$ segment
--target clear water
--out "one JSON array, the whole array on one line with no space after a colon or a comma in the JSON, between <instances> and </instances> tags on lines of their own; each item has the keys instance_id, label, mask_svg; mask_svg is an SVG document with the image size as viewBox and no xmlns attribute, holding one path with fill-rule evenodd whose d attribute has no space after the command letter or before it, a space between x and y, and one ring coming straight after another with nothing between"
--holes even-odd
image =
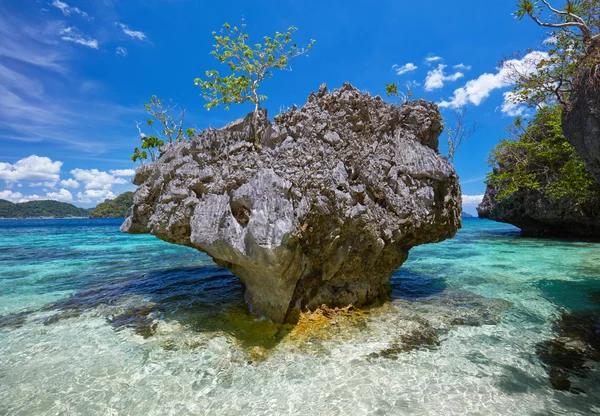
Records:
<instances>
[{"instance_id":1,"label":"clear water","mask_svg":"<svg viewBox=\"0 0 600 416\"><path fill-rule=\"evenodd\" d=\"M192 249L170 245L152 237L120 234L118 220L0 220L0 415L423 415L579 415L600 413L599 379L594 369L577 382L583 393L553 390L546 368L536 353L538 343L555 337L553 324L563 311L593 311L600 306L600 244L521 238L514 227L483 220L467 220L454 240L412 249L409 261L394 274L392 300L358 317L303 338L287 329L247 314L240 285L230 273L215 266L208 257ZM424 327L433 329L438 342L410 349L396 347ZM266 352L261 360L252 358L257 346Z\"/></svg>"}]
</instances>

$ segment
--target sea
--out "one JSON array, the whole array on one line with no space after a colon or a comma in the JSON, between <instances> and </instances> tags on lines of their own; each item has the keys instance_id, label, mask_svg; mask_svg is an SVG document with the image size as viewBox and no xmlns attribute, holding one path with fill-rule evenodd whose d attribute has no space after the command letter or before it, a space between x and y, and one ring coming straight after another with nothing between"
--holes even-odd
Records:
<instances>
[{"instance_id":1,"label":"sea","mask_svg":"<svg viewBox=\"0 0 600 416\"><path fill-rule=\"evenodd\" d=\"M600 374L598 360L600 333L600 243L523 237L513 226L475 218L466 220L454 239L413 248L407 262L392 275L390 300L371 307L342 313L303 331L249 314L240 282L230 272L215 265L208 256L193 249L165 243L150 235L130 235L119 232L122 219L48 219L0 220L0 415L493 415L600 415Z\"/></svg>"}]
</instances>

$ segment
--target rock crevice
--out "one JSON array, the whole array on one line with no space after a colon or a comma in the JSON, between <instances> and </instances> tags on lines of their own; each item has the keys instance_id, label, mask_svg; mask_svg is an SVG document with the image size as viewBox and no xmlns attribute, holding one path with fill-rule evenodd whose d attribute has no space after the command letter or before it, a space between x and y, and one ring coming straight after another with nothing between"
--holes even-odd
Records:
<instances>
[{"instance_id":1,"label":"rock crevice","mask_svg":"<svg viewBox=\"0 0 600 416\"><path fill-rule=\"evenodd\" d=\"M279 114L271 123L262 109L254 132L253 113L220 129L207 129L191 140L165 145L157 162L138 168L133 181L137 186L132 212L121 228L128 233L149 233L169 242L193 247L210 255L218 265L228 268L242 281L251 310L277 322L297 320L300 310L315 309L326 303L330 307L366 304L388 296L390 274L407 259L409 249L420 244L438 242L453 236L460 227L461 196L457 176L452 166L438 151L438 138L442 130L441 118L435 104L420 100L396 106L346 85L329 94L324 86L310 95L304 107ZM257 136L261 147L257 152L253 144Z\"/></svg>"}]
</instances>

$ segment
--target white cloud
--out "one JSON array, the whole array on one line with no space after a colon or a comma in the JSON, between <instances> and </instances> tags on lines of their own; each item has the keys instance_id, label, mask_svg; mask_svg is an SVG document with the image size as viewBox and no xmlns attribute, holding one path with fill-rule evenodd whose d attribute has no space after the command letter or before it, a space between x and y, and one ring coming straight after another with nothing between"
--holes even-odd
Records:
<instances>
[{"instance_id":1,"label":"white cloud","mask_svg":"<svg viewBox=\"0 0 600 416\"><path fill-rule=\"evenodd\" d=\"M415 71L418 67L414 64L410 62L402 66L399 66L395 64L391 67L396 73L397 75L401 75L407 73Z\"/></svg>"},{"instance_id":2,"label":"white cloud","mask_svg":"<svg viewBox=\"0 0 600 416\"><path fill-rule=\"evenodd\" d=\"M80 34L76 28L70 27L59 30L59 34L62 40L71 42L95 49L98 49L99 45L98 41L95 39L86 39Z\"/></svg>"},{"instance_id":3,"label":"white cloud","mask_svg":"<svg viewBox=\"0 0 600 416\"><path fill-rule=\"evenodd\" d=\"M426 58L425 57L425 62L429 64L436 62L444 60L442 59L444 58L437 56L430 56Z\"/></svg>"},{"instance_id":4,"label":"white cloud","mask_svg":"<svg viewBox=\"0 0 600 416\"><path fill-rule=\"evenodd\" d=\"M460 70L470 70L471 68L471 66L470 65L466 65L462 63L456 65L455 66L454 64L453 69Z\"/></svg>"},{"instance_id":5,"label":"white cloud","mask_svg":"<svg viewBox=\"0 0 600 416\"><path fill-rule=\"evenodd\" d=\"M125 57L128 55L128 52L126 48L122 47L117 47L116 50L116 54Z\"/></svg>"},{"instance_id":6,"label":"white cloud","mask_svg":"<svg viewBox=\"0 0 600 416\"><path fill-rule=\"evenodd\" d=\"M506 115L512 117L523 116L527 112L527 108L516 100L513 92L509 91L503 93L504 100L501 106L501 112Z\"/></svg>"},{"instance_id":7,"label":"white cloud","mask_svg":"<svg viewBox=\"0 0 600 416\"><path fill-rule=\"evenodd\" d=\"M0 162L0 178L8 182L15 182L23 180L57 182L60 178L60 170L63 163L59 161L53 162L49 157L41 157L32 155L18 161L14 164Z\"/></svg>"},{"instance_id":8,"label":"white cloud","mask_svg":"<svg viewBox=\"0 0 600 416\"><path fill-rule=\"evenodd\" d=\"M72 179L66 179L68 180L64 180L60 181L60 184L62 187L75 189L79 188L80 185L76 180Z\"/></svg>"},{"instance_id":9,"label":"white cloud","mask_svg":"<svg viewBox=\"0 0 600 416\"><path fill-rule=\"evenodd\" d=\"M70 172L76 180L84 184L86 190L102 189L103 190L110 190L114 184L125 184L128 182L124 179L116 176L96 169L87 170L83 169L75 169Z\"/></svg>"},{"instance_id":10,"label":"white cloud","mask_svg":"<svg viewBox=\"0 0 600 416\"><path fill-rule=\"evenodd\" d=\"M78 14L85 18L89 18L89 15L85 12L76 7L72 7L70 6L66 3L59 0L55 0L50 4L53 6L61 10L64 15L67 16L71 15L73 13Z\"/></svg>"},{"instance_id":11,"label":"white cloud","mask_svg":"<svg viewBox=\"0 0 600 416\"><path fill-rule=\"evenodd\" d=\"M109 173L115 176L128 177L132 176L135 174L135 170L133 169L120 169L116 170L110 170Z\"/></svg>"},{"instance_id":12,"label":"white cloud","mask_svg":"<svg viewBox=\"0 0 600 416\"><path fill-rule=\"evenodd\" d=\"M441 107L458 108L470 103L477 106L490 95L492 91L512 85L514 82L513 78L515 73L525 74L535 72L537 63L548 56L545 52L537 51L532 51L521 59L506 60L496 73L485 73L481 75L476 79L468 81L465 86L455 90L449 101L443 101L437 104Z\"/></svg>"},{"instance_id":13,"label":"white cloud","mask_svg":"<svg viewBox=\"0 0 600 416\"><path fill-rule=\"evenodd\" d=\"M30 195L25 195L19 192L15 192L8 190L0 191L0 199L7 200L16 203L20 203L32 201L47 200L54 200L64 202L72 202L73 198L72 194L66 189L61 189L57 192L48 192L45 196L41 196L36 194Z\"/></svg>"},{"instance_id":14,"label":"white cloud","mask_svg":"<svg viewBox=\"0 0 600 416\"><path fill-rule=\"evenodd\" d=\"M425 91L432 91L443 87L445 82L450 81L455 81L463 77L465 75L461 72L457 72L451 75L446 75L444 71L447 65L439 64L437 68L428 72L425 81Z\"/></svg>"},{"instance_id":15,"label":"white cloud","mask_svg":"<svg viewBox=\"0 0 600 416\"><path fill-rule=\"evenodd\" d=\"M125 34L133 38L136 38L140 40L145 40L146 36L143 32L139 31L132 30L126 25L122 23L116 22L115 25L119 26Z\"/></svg>"},{"instance_id":16,"label":"white cloud","mask_svg":"<svg viewBox=\"0 0 600 416\"><path fill-rule=\"evenodd\" d=\"M0 199L5 200L7 200L11 202L17 202L24 197L23 196L20 192L14 192L10 190L3 190L5 191L0 191Z\"/></svg>"},{"instance_id":17,"label":"white cloud","mask_svg":"<svg viewBox=\"0 0 600 416\"><path fill-rule=\"evenodd\" d=\"M462 195L463 204L470 205L480 204L484 196L483 194L479 195Z\"/></svg>"},{"instance_id":18,"label":"white cloud","mask_svg":"<svg viewBox=\"0 0 600 416\"><path fill-rule=\"evenodd\" d=\"M89 189L84 192L77 192L77 201L85 204L92 203L96 203L104 201L106 199L113 199L117 196L109 190L99 190Z\"/></svg>"},{"instance_id":19,"label":"white cloud","mask_svg":"<svg viewBox=\"0 0 600 416\"><path fill-rule=\"evenodd\" d=\"M64 202L71 202L73 201L73 197L70 191L67 190L63 188L62 188L57 192L50 192L46 194L46 198L50 200L54 200Z\"/></svg>"}]
</instances>

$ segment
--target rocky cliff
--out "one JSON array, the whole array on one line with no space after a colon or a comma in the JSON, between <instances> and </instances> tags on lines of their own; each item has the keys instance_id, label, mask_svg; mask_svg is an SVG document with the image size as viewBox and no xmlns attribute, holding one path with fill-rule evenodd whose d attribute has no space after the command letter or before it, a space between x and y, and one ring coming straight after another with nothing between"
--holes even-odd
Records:
<instances>
[{"instance_id":1,"label":"rocky cliff","mask_svg":"<svg viewBox=\"0 0 600 416\"><path fill-rule=\"evenodd\" d=\"M570 108L563 113L562 125L565 135L585 163L587 168L600 184L600 66L596 65L592 68L586 67L582 68L574 82L574 88L570 102Z\"/></svg>"},{"instance_id":2,"label":"rocky cliff","mask_svg":"<svg viewBox=\"0 0 600 416\"><path fill-rule=\"evenodd\" d=\"M482 202L477 209L480 217L512 224L520 228L524 234L538 236L563 236L593 238L600 238L600 187L589 173L573 147L567 141L562 131L561 124L562 107L558 105L541 108L525 129L521 128L519 137L514 137L510 140L503 140L492 152L493 170L488 176L488 186Z\"/></svg>"},{"instance_id":3,"label":"rocky cliff","mask_svg":"<svg viewBox=\"0 0 600 416\"><path fill-rule=\"evenodd\" d=\"M554 200L544 195L543 191L523 189L514 193L510 197L498 201L498 194L502 191L497 187L489 184L484 197L477 209L479 217L512 224L521 229L523 235L537 237L572 237L596 239L600 237L600 205L596 202L593 207L588 204L582 207L569 197L561 200Z\"/></svg>"},{"instance_id":4,"label":"rocky cliff","mask_svg":"<svg viewBox=\"0 0 600 416\"><path fill-rule=\"evenodd\" d=\"M132 213L121 227L124 232L149 233L169 242L193 247L210 255L217 264L231 270L244 283L246 299L254 313L266 316L277 322L297 320L300 310L315 309L324 303L330 306L363 305L388 296L390 274L407 259L410 248L420 244L439 242L454 235L461 225L461 197L458 179L452 166L438 151L438 138L442 130L441 117L435 104L422 101L409 102L399 107L359 91L346 83L342 88L329 93L323 84L317 93L312 93L303 107L280 114L270 123L263 109L255 132L251 114L220 129L207 129L191 140L165 145L157 162L138 168L133 181L137 186ZM253 146L256 137L261 149Z\"/></svg>"}]
</instances>

